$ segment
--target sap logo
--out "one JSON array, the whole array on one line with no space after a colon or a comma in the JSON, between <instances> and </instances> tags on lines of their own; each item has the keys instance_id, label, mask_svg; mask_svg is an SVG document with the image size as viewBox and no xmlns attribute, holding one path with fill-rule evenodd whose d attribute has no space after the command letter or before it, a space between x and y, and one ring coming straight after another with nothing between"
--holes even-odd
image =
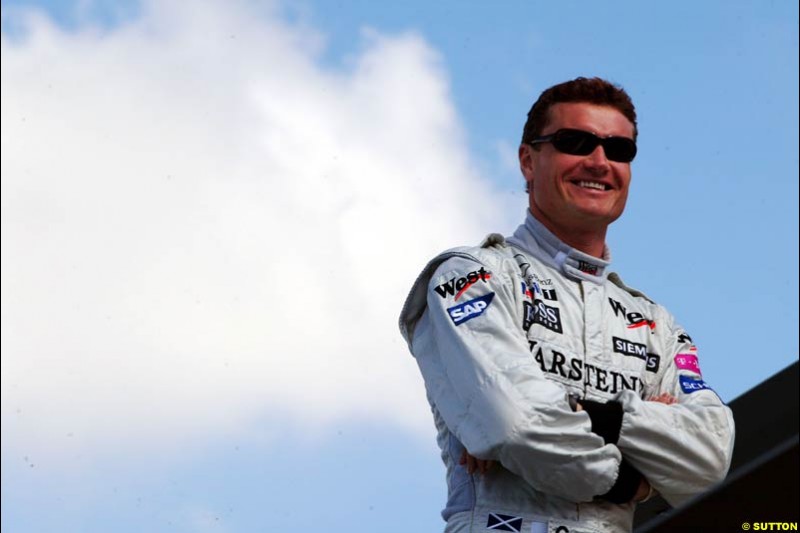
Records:
<instances>
[{"instance_id":1,"label":"sap logo","mask_svg":"<svg viewBox=\"0 0 800 533\"><path fill-rule=\"evenodd\" d=\"M463 323L479 316L484 313L489 306L495 294L490 292L489 294L479 297L459 305L446 309L454 325L458 326Z\"/></svg>"},{"instance_id":2,"label":"sap logo","mask_svg":"<svg viewBox=\"0 0 800 533\"><path fill-rule=\"evenodd\" d=\"M648 353L646 345L629 341L616 337L612 337L614 352L644 360L646 363L646 369L651 372L658 372L660 365L660 356L656 354Z\"/></svg>"},{"instance_id":3,"label":"sap logo","mask_svg":"<svg viewBox=\"0 0 800 533\"><path fill-rule=\"evenodd\" d=\"M684 393L691 393L702 390L712 390L702 379L698 379L686 376L679 376L680 385Z\"/></svg>"},{"instance_id":4,"label":"sap logo","mask_svg":"<svg viewBox=\"0 0 800 533\"><path fill-rule=\"evenodd\" d=\"M479 270L468 273L465 277L455 278L434 288L434 290L443 298L454 295L456 300L473 285L479 281L484 283L491 278L491 273L486 271L483 266Z\"/></svg>"},{"instance_id":5,"label":"sap logo","mask_svg":"<svg viewBox=\"0 0 800 533\"><path fill-rule=\"evenodd\" d=\"M560 317L560 309L548 306L541 301L534 301L533 303L527 302L523 302L524 307L523 326L524 330L528 331L533 324L539 324L552 331L559 333L563 333Z\"/></svg>"},{"instance_id":6,"label":"sap logo","mask_svg":"<svg viewBox=\"0 0 800 533\"><path fill-rule=\"evenodd\" d=\"M624 317L628 324L627 329L636 329L644 326L648 326L652 333L656 326L655 321L645 317L642 314L633 312L632 313L628 313L625 307L619 302L609 297L610 304L616 316L620 316L620 313Z\"/></svg>"}]
</instances>

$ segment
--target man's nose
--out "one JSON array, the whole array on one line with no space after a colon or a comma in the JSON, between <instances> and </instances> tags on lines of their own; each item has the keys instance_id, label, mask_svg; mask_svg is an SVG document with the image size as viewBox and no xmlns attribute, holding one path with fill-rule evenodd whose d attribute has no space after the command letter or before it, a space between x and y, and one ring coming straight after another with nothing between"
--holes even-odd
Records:
<instances>
[{"instance_id":1,"label":"man's nose","mask_svg":"<svg viewBox=\"0 0 800 533\"><path fill-rule=\"evenodd\" d=\"M593 151L584 158L583 163L586 168L597 174L604 174L610 170L610 163L606 156L604 149L602 145L598 145Z\"/></svg>"}]
</instances>

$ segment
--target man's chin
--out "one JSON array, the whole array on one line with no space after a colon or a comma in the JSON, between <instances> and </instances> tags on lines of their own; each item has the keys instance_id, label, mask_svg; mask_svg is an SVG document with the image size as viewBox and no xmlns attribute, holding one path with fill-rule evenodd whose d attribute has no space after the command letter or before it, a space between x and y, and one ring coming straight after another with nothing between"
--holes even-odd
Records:
<instances>
[{"instance_id":1,"label":"man's chin","mask_svg":"<svg viewBox=\"0 0 800 533\"><path fill-rule=\"evenodd\" d=\"M618 219L623 214L623 209L615 207L601 206L594 205L588 206L578 205L574 207L574 212L577 217L588 223L603 225L609 225Z\"/></svg>"}]
</instances>

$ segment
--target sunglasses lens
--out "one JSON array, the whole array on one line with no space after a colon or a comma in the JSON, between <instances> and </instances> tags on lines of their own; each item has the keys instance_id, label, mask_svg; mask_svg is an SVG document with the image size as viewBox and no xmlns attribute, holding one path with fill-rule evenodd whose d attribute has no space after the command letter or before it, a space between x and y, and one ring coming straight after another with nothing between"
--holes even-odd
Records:
<instances>
[{"instance_id":1,"label":"sunglasses lens","mask_svg":"<svg viewBox=\"0 0 800 533\"><path fill-rule=\"evenodd\" d=\"M632 140L621 137L613 137L604 140L604 148L607 157L611 160L619 162L629 162L634 159L637 150L636 145Z\"/></svg>"},{"instance_id":2,"label":"sunglasses lens","mask_svg":"<svg viewBox=\"0 0 800 533\"><path fill-rule=\"evenodd\" d=\"M555 148L560 151L572 155L588 155L596 148L599 143L599 138L588 132L564 129L557 132L553 138L552 143Z\"/></svg>"},{"instance_id":3,"label":"sunglasses lens","mask_svg":"<svg viewBox=\"0 0 800 533\"><path fill-rule=\"evenodd\" d=\"M611 161L627 163L633 160L637 152L636 142L631 139L624 137L607 137L602 139L590 132L574 129L561 129L551 135L536 139L531 143L550 142L560 152L571 155L585 156L591 154L601 143L606 156Z\"/></svg>"},{"instance_id":4,"label":"sunglasses lens","mask_svg":"<svg viewBox=\"0 0 800 533\"><path fill-rule=\"evenodd\" d=\"M602 139L589 132L570 129L561 129L552 138L553 147L566 154L583 156L591 154L601 142L608 160L626 163L632 161L636 155L637 149L635 142L631 139L623 137L610 137Z\"/></svg>"}]
</instances>

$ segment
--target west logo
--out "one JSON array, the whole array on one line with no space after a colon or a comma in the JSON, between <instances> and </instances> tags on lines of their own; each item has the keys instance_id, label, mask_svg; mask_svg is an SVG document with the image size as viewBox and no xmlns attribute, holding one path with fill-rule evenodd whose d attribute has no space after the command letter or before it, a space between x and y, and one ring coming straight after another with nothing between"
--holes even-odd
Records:
<instances>
[{"instance_id":1,"label":"west logo","mask_svg":"<svg viewBox=\"0 0 800 533\"><path fill-rule=\"evenodd\" d=\"M629 314L623 304L609 297L609 302L616 316L622 315L628 324L628 329L636 329L644 326L648 326L652 332L656 327L656 323L652 320L639 313L633 312Z\"/></svg>"},{"instance_id":2,"label":"west logo","mask_svg":"<svg viewBox=\"0 0 800 533\"><path fill-rule=\"evenodd\" d=\"M489 306L495 294L490 292L489 294L479 297L459 305L446 309L454 325L458 326L465 322L477 317L484 313Z\"/></svg>"},{"instance_id":3,"label":"west logo","mask_svg":"<svg viewBox=\"0 0 800 533\"><path fill-rule=\"evenodd\" d=\"M536 300L532 303L528 302L523 302L524 307L523 328L527 332L533 324L539 324L552 331L559 333L563 333L560 317L560 309L548 306L541 301Z\"/></svg>"},{"instance_id":4,"label":"west logo","mask_svg":"<svg viewBox=\"0 0 800 533\"><path fill-rule=\"evenodd\" d=\"M616 337L612 337L614 352L629 356L638 358L646 361L646 369L651 372L657 372L660 366L660 356L656 354L648 353L646 345L629 341Z\"/></svg>"},{"instance_id":5,"label":"west logo","mask_svg":"<svg viewBox=\"0 0 800 533\"><path fill-rule=\"evenodd\" d=\"M486 271L483 266L479 270L468 273L465 277L454 278L438 286L433 289L443 298L455 295L455 300L458 300L463 293L467 291L470 287L479 281L484 282L491 278L491 273Z\"/></svg>"}]
</instances>

